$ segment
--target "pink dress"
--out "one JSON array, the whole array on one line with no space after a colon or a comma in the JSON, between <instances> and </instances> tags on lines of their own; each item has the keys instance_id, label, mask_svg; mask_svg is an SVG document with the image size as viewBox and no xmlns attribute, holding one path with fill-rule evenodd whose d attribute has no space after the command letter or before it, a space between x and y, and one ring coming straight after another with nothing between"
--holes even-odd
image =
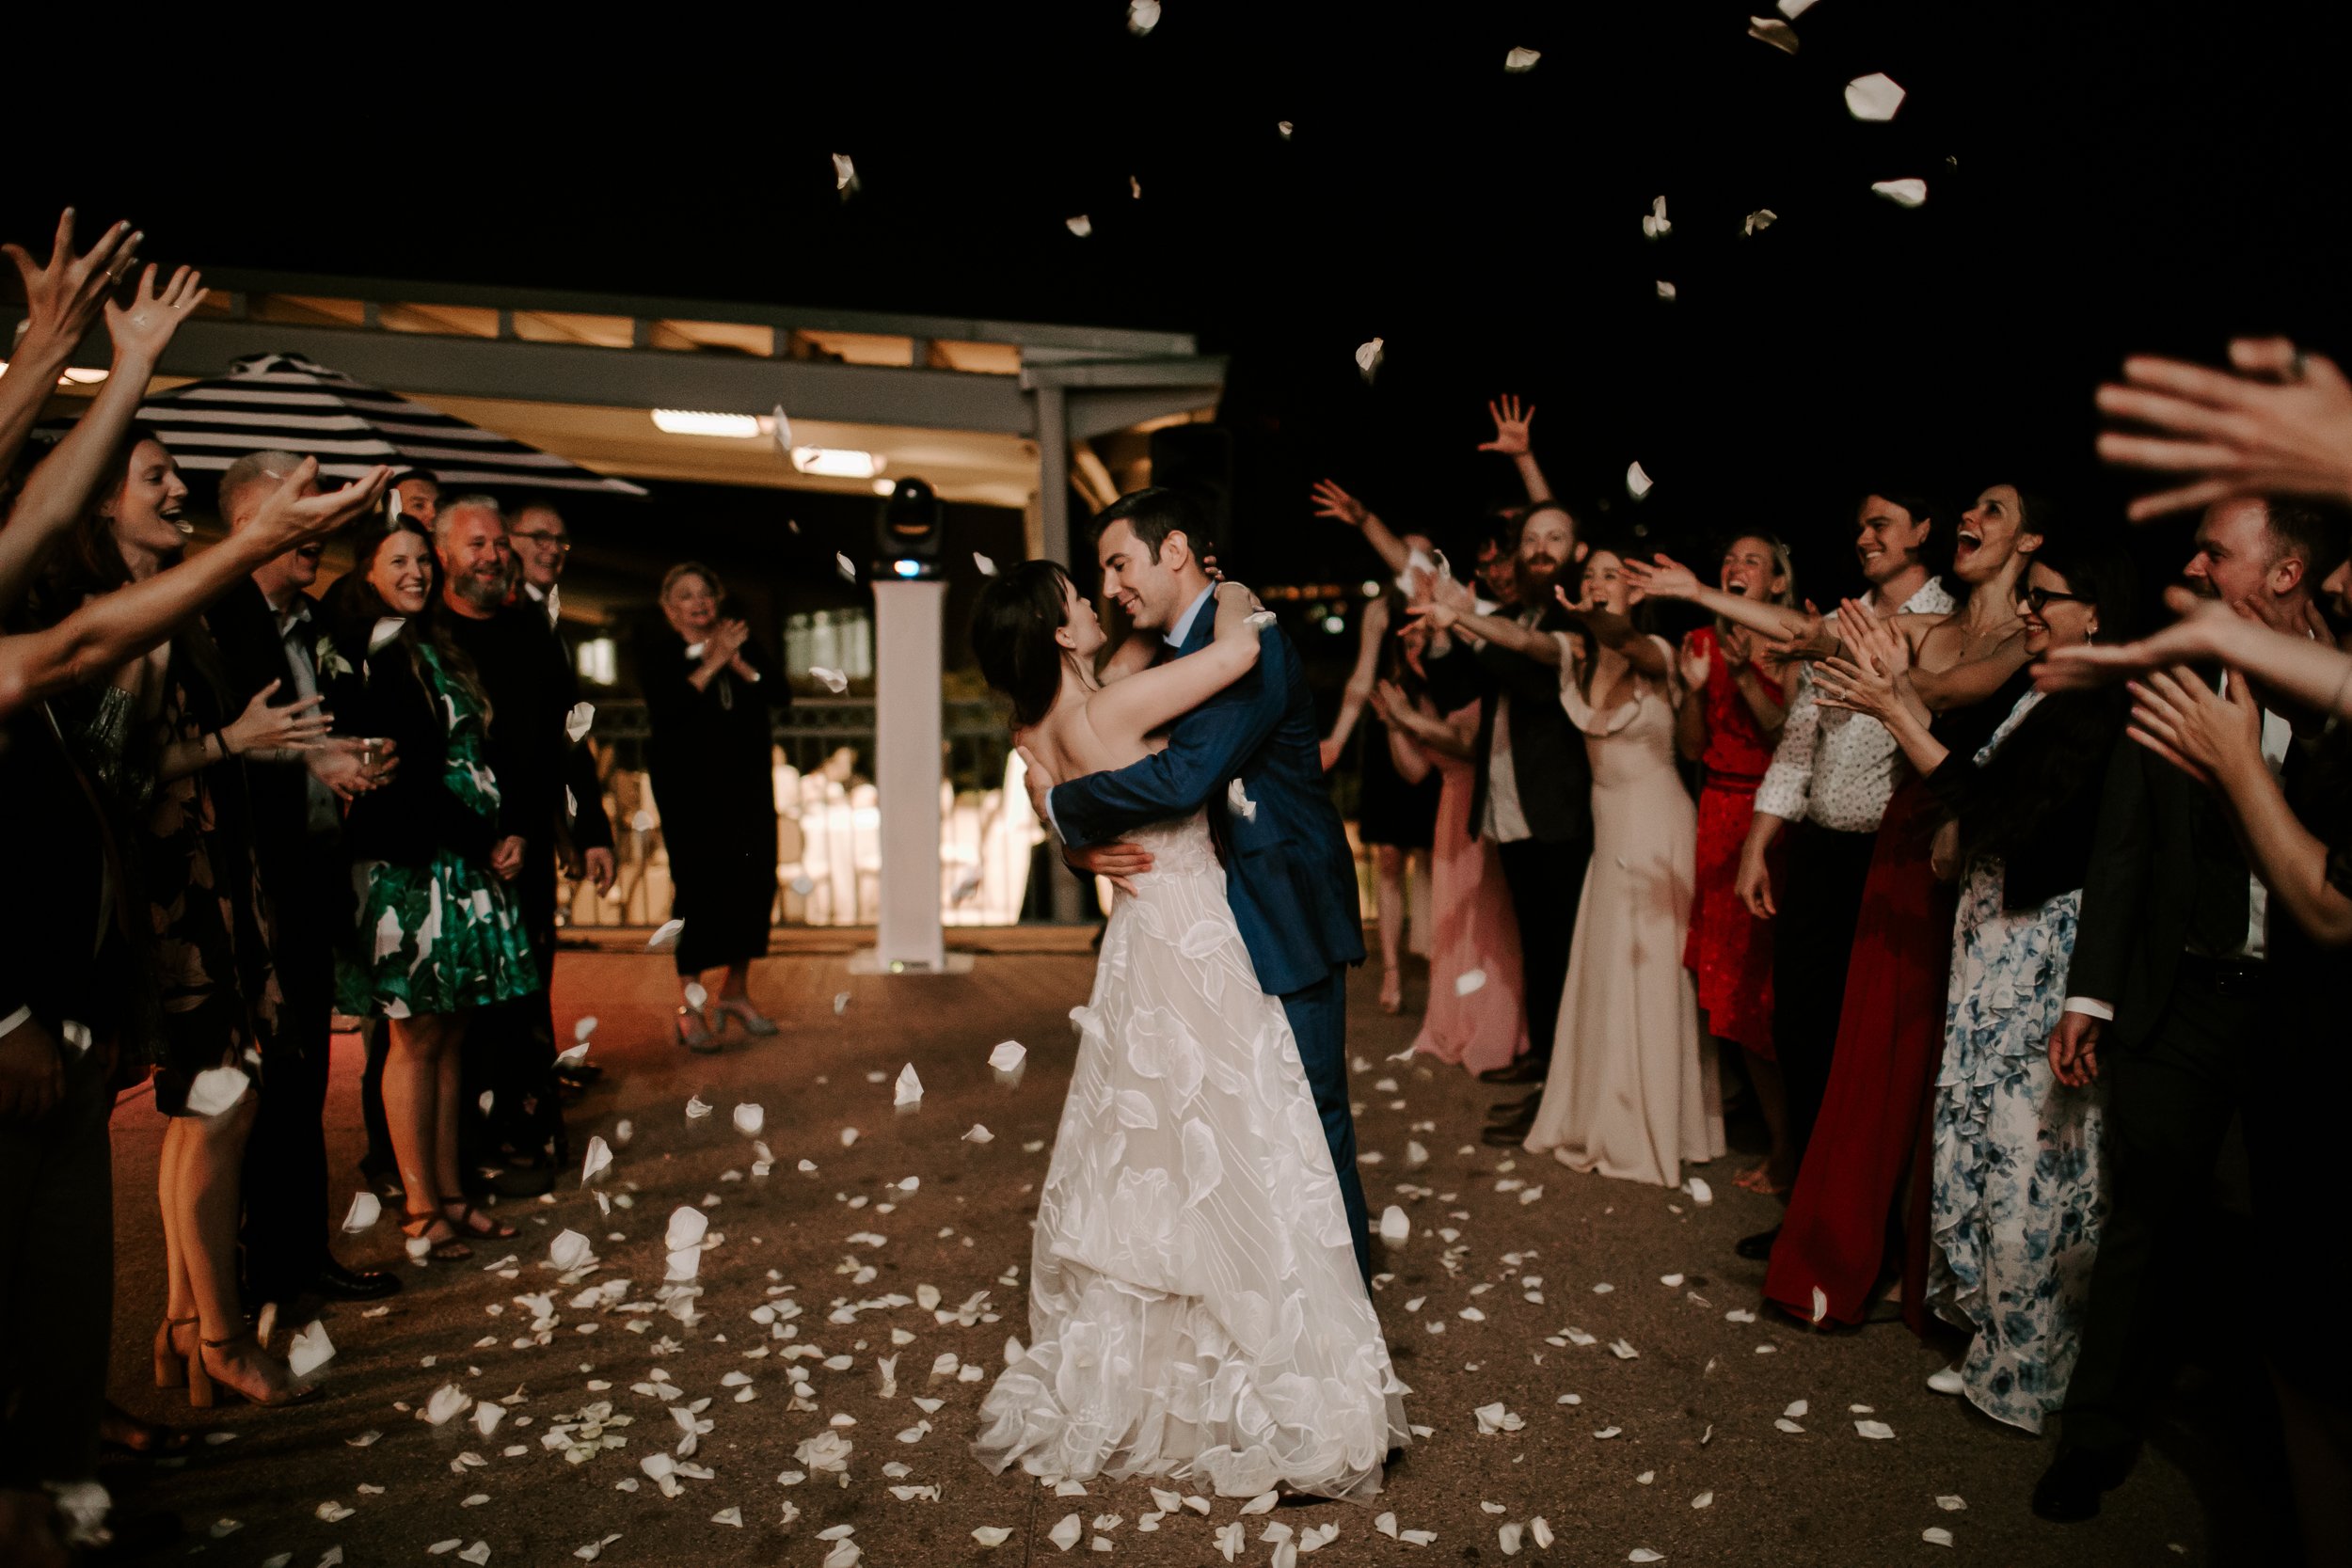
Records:
<instances>
[{"instance_id":1,"label":"pink dress","mask_svg":"<svg viewBox=\"0 0 2352 1568\"><path fill-rule=\"evenodd\" d=\"M1430 995L1423 1024L1413 1049L1476 1072L1508 1064L1528 1049L1518 936L1496 847L1471 831L1470 813L1475 768L1470 760L1430 753L1442 781L1434 834L1432 878L1436 932L1430 960ZM1476 713L1474 705L1453 716L1456 722Z\"/></svg>"}]
</instances>

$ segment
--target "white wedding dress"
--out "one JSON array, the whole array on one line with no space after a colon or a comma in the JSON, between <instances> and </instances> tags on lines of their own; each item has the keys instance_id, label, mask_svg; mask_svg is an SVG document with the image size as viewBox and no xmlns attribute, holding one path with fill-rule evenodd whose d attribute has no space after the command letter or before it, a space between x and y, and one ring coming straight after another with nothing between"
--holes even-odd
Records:
<instances>
[{"instance_id":1,"label":"white wedding dress","mask_svg":"<svg viewBox=\"0 0 2352 1568\"><path fill-rule=\"evenodd\" d=\"M1080 1046L1035 1226L1028 1347L1015 1342L983 1405L974 1452L994 1471L1015 1463L1041 1478L1179 1479L1227 1496L1252 1496L1279 1487L1362 1502L1379 1491L1386 1452L1409 1443L1399 1384L1357 1265L1328 1148L1281 1004L1263 993L1235 923L1203 816L1130 833L1156 861L1107 920L1091 1002L1073 1011Z\"/></svg>"}]
</instances>

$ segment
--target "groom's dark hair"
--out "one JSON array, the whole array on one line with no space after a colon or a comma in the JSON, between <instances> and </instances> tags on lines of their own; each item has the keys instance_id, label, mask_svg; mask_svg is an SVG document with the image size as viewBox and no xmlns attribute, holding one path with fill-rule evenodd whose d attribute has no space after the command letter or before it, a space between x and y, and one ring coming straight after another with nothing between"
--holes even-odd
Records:
<instances>
[{"instance_id":1,"label":"groom's dark hair","mask_svg":"<svg viewBox=\"0 0 2352 1568\"><path fill-rule=\"evenodd\" d=\"M1090 538L1098 543L1104 531L1114 522L1125 521L1152 562L1157 562L1163 543L1171 532L1184 532L1196 559L1210 551L1213 544L1206 536L1206 519L1198 502L1182 491L1167 486L1152 486L1125 494L1099 513L1092 523Z\"/></svg>"}]
</instances>

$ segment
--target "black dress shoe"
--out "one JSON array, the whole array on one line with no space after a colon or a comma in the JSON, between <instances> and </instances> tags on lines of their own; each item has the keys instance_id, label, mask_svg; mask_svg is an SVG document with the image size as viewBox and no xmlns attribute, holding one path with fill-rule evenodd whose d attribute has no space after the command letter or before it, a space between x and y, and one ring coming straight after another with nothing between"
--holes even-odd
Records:
<instances>
[{"instance_id":1,"label":"black dress shoe","mask_svg":"<svg viewBox=\"0 0 2352 1568\"><path fill-rule=\"evenodd\" d=\"M2100 1513L2102 1494L2121 1484L2132 1466L2134 1456L2130 1449L2105 1449L2063 1445L2036 1484L2031 1498L2031 1511L2042 1519L2062 1524L2089 1520Z\"/></svg>"},{"instance_id":2,"label":"black dress shoe","mask_svg":"<svg viewBox=\"0 0 2352 1568\"><path fill-rule=\"evenodd\" d=\"M1503 1148L1517 1148L1522 1146L1532 1128L1532 1118L1526 1122L1492 1125L1483 1129L1481 1135L1482 1142L1491 1147Z\"/></svg>"},{"instance_id":3,"label":"black dress shoe","mask_svg":"<svg viewBox=\"0 0 2352 1568\"><path fill-rule=\"evenodd\" d=\"M1540 1088L1518 1100L1499 1102L1490 1107L1489 1120L1497 1123L1530 1120L1540 1105L1544 1092Z\"/></svg>"},{"instance_id":4,"label":"black dress shoe","mask_svg":"<svg viewBox=\"0 0 2352 1568\"><path fill-rule=\"evenodd\" d=\"M1523 1055L1506 1066L1481 1071L1477 1076L1480 1082L1494 1085L1539 1084L1544 1081L1549 1069L1549 1060L1532 1055Z\"/></svg>"},{"instance_id":5,"label":"black dress shoe","mask_svg":"<svg viewBox=\"0 0 2352 1568\"><path fill-rule=\"evenodd\" d=\"M1770 1230L1741 1238L1735 1244L1735 1252L1740 1258L1752 1260L1769 1260L1780 1231L1780 1227L1776 1227Z\"/></svg>"},{"instance_id":6,"label":"black dress shoe","mask_svg":"<svg viewBox=\"0 0 2352 1568\"><path fill-rule=\"evenodd\" d=\"M402 1291L402 1282L397 1275L387 1272L356 1272L331 1259L320 1268L309 1289L327 1300L349 1301L375 1300Z\"/></svg>"}]
</instances>

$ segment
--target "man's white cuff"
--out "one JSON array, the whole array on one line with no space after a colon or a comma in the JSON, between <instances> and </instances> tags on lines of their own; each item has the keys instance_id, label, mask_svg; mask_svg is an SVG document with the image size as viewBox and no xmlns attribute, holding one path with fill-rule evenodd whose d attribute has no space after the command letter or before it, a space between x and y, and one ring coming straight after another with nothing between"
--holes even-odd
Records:
<instances>
[{"instance_id":1,"label":"man's white cuff","mask_svg":"<svg viewBox=\"0 0 2352 1568\"><path fill-rule=\"evenodd\" d=\"M2063 1012L2082 1014L2102 1021L2112 1022L2115 1016L2113 1006L2106 1002L2085 997L2068 997L2063 1004Z\"/></svg>"}]
</instances>

